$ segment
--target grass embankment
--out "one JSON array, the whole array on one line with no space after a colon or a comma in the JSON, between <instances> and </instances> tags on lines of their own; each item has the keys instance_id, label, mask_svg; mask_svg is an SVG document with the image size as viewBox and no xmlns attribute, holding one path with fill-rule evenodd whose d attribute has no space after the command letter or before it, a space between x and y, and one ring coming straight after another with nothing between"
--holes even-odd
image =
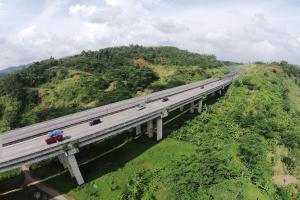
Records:
<instances>
[{"instance_id":1,"label":"grass embankment","mask_svg":"<svg viewBox=\"0 0 300 200\"><path fill-rule=\"evenodd\" d=\"M85 180L88 182L92 182L100 177L124 167L127 163L143 154L158 143L154 139L150 139L145 136L135 136L135 132L131 133L127 132L98 144L89 145L87 148L81 149L81 152L77 155L77 159L80 164L81 170ZM71 179L68 171L63 170L62 166L57 159L52 159L32 166L32 171L36 177L38 177L48 184L58 189L63 193L67 193L77 187L76 182L72 179ZM186 120L194 118L197 114L190 114L188 109L183 112L178 111L171 113L169 117L167 117L164 123L164 132L169 133L173 130L181 126ZM30 188L25 188L20 191L12 191L9 195L5 195L1 198L10 200L15 199L19 199L23 194L24 200L32 198L34 188ZM21 175L16 178L0 182L0 186L7 186L1 191L2 193L21 187L23 182L16 182L18 179L23 180ZM156 163L155 158L157 155L153 157L153 162ZM181 154L181 149L177 154ZM171 149L169 151L171 152L175 149ZM192 147L188 147L188 149L192 149ZM14 184L10 184L13 180ZM178 116L184 116L179 118Z\"/></svg>"},{"instance_id":2,"label":"grass embankment","mask_svg":"<svg viewBox=\"0 0 300 200\"><path fill-rule=\"evenodd\" d=\"M272 179L276 174L283 171L276 171L277 160L281 161L286 174L297 178L299 162L297 155L299 148L299 117L290 104L286 88L283 83L284 75L273 71L273 66L251 66L239 80L235 82L224 97L201 115L192 120L178 130L171 134L171 137L154 146L116 170L105 174L89 182L83 186L68 191L69 195L77 199L212 199L299 199L299 182L286 184L282 187L276 185ZM60 188L64 188L64 184L54 179L50 182L55 183ZM93 165L92 171L97 171L101 166ZM277 153L280 147L285 148L285 153ZM112 160L112 164L119 160Z\"/></svg>"},{"instance_id":3,"label":"grass embankment","mask_svg":"<svg viewBox=\"0 0 300 200\"><path fill-rule=\"evenodd\" d=\"M93 74L77 70L68 70L68 72L63 79L55 79L36 88L32 88L32 90L37 90L39 94L40 100L39 104L24 115L26 123L32 123L39 118L48 119L60 115L66 114L75 111L71 109L68 109L70 105L80 105L80 109L92 108L102 99L98 99L85 104L83 100L88 96L90 91L86 90L85 82L93 82L97 77ZM196 81L210 77L220 76L228 72L228 68L224 67L216 69L210 69L202 70L198 67L194 67L160 66L151 65L150 68L158 74L159 80L154 82L143 92L137 92L136 95L152 92L171 87ZM0 179L1 193L21 187L23 184L23 180L20 169L1 174L0 175ZM93 149L82 154L90 154L88 155L83 155L80 157L92 158L95 156L99 156L99 152L104 152L111 148L116 140L121 140L116 143L117 144L124 141L124 137L119 137L110 141L107 148L101 148L106 145L101 145L97 147L90 147ZM44 167L40 169L41 173L37 174L42 176L46 174L46 176L50 174L61 173L61 165L56 163L51 169L57 169L57 170L46 172L50 169ZM109 93L116 89L115 87L107 86L110 87ZM51 160L46 164L55 163L55 161ZM178 128L179 124L175 124L173 128ZM106 99L107 103L113 100ZM93 148L97 149L96 155ZM142 145L148 145L140 141ZM86 159L80 159L82 163ZM71 182L72 187L71 188L76 186ZM9 198L9 199L13 198L13 193ZM121 99L127 96L120 96ZM15 180L10 180L13 176ZM181 78L183 81L178 82ZM38 164L35 168L41 165ZM16 194L19 195L21 191Z\"/></svg>"},{"instance_id":4,"label":"grass embankment","mask_svg":"<svg viewBox=\"0 0 300 200\"><path fill-rule=\"evenodd\" d=\"M283 82L287 78L283 73L275 70L273 66L262 66L251 66L230 88L227 93L207 110L190 121L176 131L171 133L170 137L157 144L153 141L142 137L131 141L115 151L82 166L81 170L88 183L76 188L75 182L71 182L67 172L51 177L55 170L44 170L40 169L34 172L42 177L50 176L46 182L76 199L199 199L299 199L299 157L300 129L299 116L292 102L298 100ZM279 175L282 186L273 179ZM51 168L61 169L56 161ZM288 182L287 177L297 181ZM92 146L90 152L95 152ZM292 87L299 90L296 85Z\"/></svg>"}]
</instances>

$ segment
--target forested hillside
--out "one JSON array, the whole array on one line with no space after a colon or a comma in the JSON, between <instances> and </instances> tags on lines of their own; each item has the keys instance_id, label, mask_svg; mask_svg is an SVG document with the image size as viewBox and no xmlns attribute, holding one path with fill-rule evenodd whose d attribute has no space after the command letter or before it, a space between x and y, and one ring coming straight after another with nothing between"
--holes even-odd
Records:
<instances>
[{"instance_id":1,"label":"forested hillside","mask_svg":"<svg viewBox=\"0 0 300 200\"><path fill-rule=\"evenodd\" d=\"M152 199L167 200L188 200L193 199L206 200L243 200L293 200L300 199L300 72L298 67L283 61L278 63L240 66L243 73L230 87L222 97L208 99L206 109L200 114L188 114L188 110L172 114L164 121L164 134L169 136L159 143L144 136L126 133L106 141L91 145L78 153L77 158L86 183L78 188L69 175L55 159L36 164L31 167L32 173L49 185L75 199L97 199L148 200ZM78 111L183 84L227 73L229 69L213 56L195 54L170 47L147 48L139 46L122 47L102 49L94 52L83 52L79 55L60 59L51 59L35 63L23 70L0 79L0 130L4 131ZM14 170L0 175L0 192L4 192L24 183L19 170ZM3 197L7 199L18 199L25 195L31 197L31 188L21 190Z\"/></svg>"},{"instance_id":2,"label":"forested hillside","mask_svg":"<svg viewBox=\"0 0 300 200\"><path fill-rule=\"evenodd\" d=\"M130 46L128 47L120 47L101 49L98 51L83 51L81 54L60 59L51 58L47 60L36 62L30 65L25 69L4 77L0 79L0 132L2 132L34 123L90 108L110 103L140 95L191 82L226 73L228 70L221 61L216 60L215 56L197 54L171 47L152 47Z\"/></svg>"},{"instance_id":3,"label":"forested hillside","mask_svg":"<svg viewBox=\"0 0 300 200\"><path fill-rule=\"evenodd\" d=\"M284 200L299 199L300 177L300 117L299 106L291 102L299 101L300 96L294 95L300 93L299 79L286 68L275 65L257 65L246 68L242 76L232 85L224 96L208 106L208 109L171 133L168 138L150 148L134 159L126 158L142 149L143 142L133 142L132 147L125 147L117 152L82 164L81 169L86 178L90 182L74 190L71 182L66 182L68 174L64 173L52 176L47 182L76 199L112 199L137 200L144 199L177 200L204 199L229 200L235 199L260 200Z\"/></svg>"},{"instance_id":4,"label":"forested hillside","mask_svg":"<svg viewBox=\"0 0 300 200\"><path fill-rule=\"evenodd\" d=\"M12 66L14 67L10 67L6 69L0 70L0 77L2 77L12 73L23 69L27 67L25 66Z\"/></svg>"}]
</instances>

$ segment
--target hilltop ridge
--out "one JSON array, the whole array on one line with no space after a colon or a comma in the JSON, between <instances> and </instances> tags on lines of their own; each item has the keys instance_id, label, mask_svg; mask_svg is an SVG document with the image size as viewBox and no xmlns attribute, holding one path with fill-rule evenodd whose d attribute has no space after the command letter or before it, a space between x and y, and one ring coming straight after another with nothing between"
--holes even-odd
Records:
<instances>
[{"instance_id":1,"label":"hilltop ridge","mask_svg":"<svg viewBox=\"0 0 300 200\"><path fill-rule=\"evenodd\" d=\"M135 45L127 46L107 48L96 51L84 51L80 54L59 59L52 58L28 65L26 68L4 77L0 79L0 132L46 120L83 110L130 98L139 95L161 90L172 87L223 74L228 72L227 67L213 55L202 55L190 52L173 47L146 47Z\"/></svg>"}]
</instances>

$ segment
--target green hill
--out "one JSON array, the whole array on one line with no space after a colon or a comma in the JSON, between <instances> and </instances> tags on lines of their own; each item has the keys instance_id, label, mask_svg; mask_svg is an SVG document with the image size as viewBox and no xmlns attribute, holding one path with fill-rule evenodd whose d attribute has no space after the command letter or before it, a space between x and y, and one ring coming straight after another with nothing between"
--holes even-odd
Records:
<instances>
[{"instance_id":1,"label":"green hill","mask_svg":"<svg viewBox=\"0 0 300 200\"><path fill-rule=\"evenodd\" d=\"M43 182L75 199L82 199L96 200L100 199L145 200L155 199L166 200L214 199L219 200L245 199L250 200L287 200L300 198L300 147L300 71L297 67L286 62L281 63L248 65L239 66L243 73L220 98L210 98L207 102L207 109L200 114L190 114L188 109L181 113L176 111L164 120L164 133L169 136L160 142L149 139L146 135L139 136L129 133L125 133L111 139L91 145L81 150L77 156L86 184L79 187L56 159L33 165L31 168L34 175L41 178ZM32 64L29 68L0 80L1 129L5 130L89 108L191 82L228 72L228 68L213 56L195 54L170 47L147 48L138 46L110 48L92 52L83 52L79 55L56 60L52 59ZM23 184L19 170L0 175L0 193ZM31 187L5 196L4 199L17 199L31 192ZM16 177L8 179L9 175Z\"/></svg>"},{"instance_id":2,"label":"green hill","mask_svg":"<svg viewBox=\"0 0 300 200\"><path fill-rule=\"evenodd\" d=\"M158 144L144 137L129 141L124 145L105 155L81 162L81 170L88 183L78 188L70 178L68 172L57 174L57 170L47 171L41 169L36 171L36 175L46 178L47 183L76 199L175 199L216 199L220 200L243 199L255 200L260 199L299 199L300 158L300 116L297 110L298 106L294 104L298 97L293 93L299 93L300 88L293 80L297 77L289 77L284 68L273 65L254 65L246 68L242 76L232 85L224 96L209 106L207 110L188 121L181 127L176 126L181 123L175 118L172 126L165 123L165 131L173 130L168 137ZM179 120L190 118L189 114L183 114ZM58 162L53 164L53 166L59 166ZM289 85L284 84L289 80ZM79 155L79 159L85 156Z\"/></svg>"},{"instance_id":3,"label":"green hill","mask_svg":"<svg viewBox=\"0 0 300 200\"><path fill-rule=\"evenodd\" d=\"M90 108L130 98L135 96L153 92L214 76L217 76L228 72L227 67L213 56L197 54L171 47L152 47L131 46L127 47L118 47L102 49L98 51L89 51L73 56L60 59L51 58L47 60L36 62L30 65L25 69L9 75L0 79L0 132L4 132L8 130L16 128ZM173 75L168 77L168 73Z\"/></svg>"}]
</instances>

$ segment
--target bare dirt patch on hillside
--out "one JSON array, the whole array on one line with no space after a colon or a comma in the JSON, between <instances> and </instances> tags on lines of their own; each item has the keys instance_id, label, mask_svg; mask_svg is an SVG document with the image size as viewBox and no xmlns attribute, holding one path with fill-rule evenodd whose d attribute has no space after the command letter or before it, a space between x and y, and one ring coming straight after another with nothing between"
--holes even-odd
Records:
<instances>
[{"instance_id":1,"label":"bare dirt patch on hillside","mask_svg":"<svg viewBox=\"0 0 300 200\"><path fill-rule=\"evenodd\" d=\"M284 71L282 67L277 66L273 68L273 71L278 74L282 74Z\"/></svg>"},{"instance_id":2,"label":"bare dirt patch on hillside","mask_svg":"<svg viewBox=\"0 0 300 200\"><path fill-rule=\"evenodd\" d=\"M149 65L149 64L145 59L141 58L137 58L133 59L133 64L137 66L146 67L150 66Z\"/></svg>"},{"instance_id":3,"label":"bare dirt patch on hillside","mask_svg":"<svg viewBox=\"0 0 300 200\"><path fill-rule=\"evenodd\" d=\"M294 176L288 175L275 175L277 176L273 176L272 179L275 184L279 186L283 186L284 187L289 185L298 183L298 181Z\"/></svg>"},{"instance_id":4,"label":"bare dirt patch on hillside","mask_svg":"<svg viewBox=\"0 0 300 200\"><path fill-rule=\"evenodd\" d=\"M282 162L282 158L288 156L289 152L288 148L287 148L284 146L278 146L275 151L275 152L269 155L269 158L272 158L274 161L274 166L273 171L274 169L274 175L272 178L273 182L277 185L283 187L285 187L292 184L297 184L298 182L297 178L289 174L289 172L287 166Z\"/></svg>"}]
</instances>

